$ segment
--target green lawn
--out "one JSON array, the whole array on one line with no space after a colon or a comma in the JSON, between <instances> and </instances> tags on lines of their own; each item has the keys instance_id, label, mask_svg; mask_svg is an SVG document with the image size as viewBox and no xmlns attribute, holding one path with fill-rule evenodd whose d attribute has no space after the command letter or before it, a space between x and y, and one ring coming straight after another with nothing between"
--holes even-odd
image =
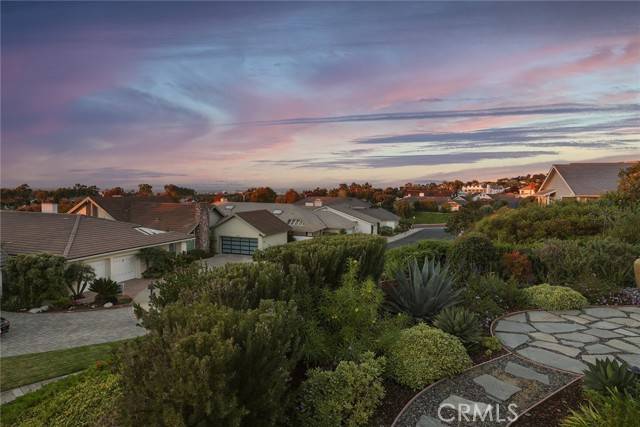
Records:
<instances>
[{"instance_id":1,"label":"green lawn","mask_svg":"<svg viewBox=\"0 0 640 427\"><path fill-rule=\"evenodd\" d=\"M414 224L433 224L446 223L451 214L452 213L436 212L415 212L414 217L415 217Z\"/></svg>"},{"instance_id":2,"label":"green lawn","mask_svg":"<svg viewBox=\"0 0 640 427\"><path fill-rule=\"evenodd\" d=\"M5 391L16 387L83 370L95 364L96 360L103 360L111 358L112 350L119 346L123 341L79 347L69 349L0 358L0 390Z\"/></svg>"}]
</instances>

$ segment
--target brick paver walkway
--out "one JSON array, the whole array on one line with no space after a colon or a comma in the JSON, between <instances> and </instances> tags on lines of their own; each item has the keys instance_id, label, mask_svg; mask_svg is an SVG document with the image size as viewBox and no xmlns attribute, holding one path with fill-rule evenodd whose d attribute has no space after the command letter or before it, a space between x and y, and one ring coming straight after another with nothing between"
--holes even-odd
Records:
<instances>
[{"instance_id":1,"label":"brick paver walkway","mask_svg":"<svg viewBox=\"0 0 640 427\"><path fill-rule=\"evenodd\" d=\"M131 307L117 308L91 311L75 312L45 313L34 314L26 313L2 312L2 316L8 319L12 323L9 332L2 335L0 355L4 357L63 349L108 342L144 335L146 330L138 326Z\"/></svg>"}]
</instances>

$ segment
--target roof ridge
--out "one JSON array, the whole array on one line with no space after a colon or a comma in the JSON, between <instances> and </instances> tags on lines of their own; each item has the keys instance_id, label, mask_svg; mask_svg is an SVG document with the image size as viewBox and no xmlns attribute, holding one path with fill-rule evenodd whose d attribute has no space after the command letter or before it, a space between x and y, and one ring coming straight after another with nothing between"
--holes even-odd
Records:
<instances>
[{"instance_id":1,"label":"roof ridge","mask_svg":"<svg viewBox=\"0 0 640 427\"><path fill-rule=\"evenodd\" d=\"M67 243L63 252L63 256L66 258L68 255L70 251L78 231L80 220L81 222L82 215L76 215L76 219L68 239Z\"/></svg>"}]
</instances>

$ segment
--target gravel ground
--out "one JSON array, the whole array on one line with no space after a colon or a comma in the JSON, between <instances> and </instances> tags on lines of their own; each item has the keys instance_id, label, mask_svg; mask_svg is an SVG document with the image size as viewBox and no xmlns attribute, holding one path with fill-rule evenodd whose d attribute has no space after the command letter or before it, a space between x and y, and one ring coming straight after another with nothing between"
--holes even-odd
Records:
<instances>
[{"instance_id":1,"label":"gravel ground","mask_svg":"<svg viewBox=\"0 0 640 427\"><path fill-rule=\"evenodd\" d=\"M487 417L484 421L458 420L454 421L449 425L483 427L507 425L508 404L517 404L516 412L520 415L530 407L561 387L577 378L579 376L554 370L537 365L511 354L480 366L475 367L465 373L439 383L421 393L399 417L395 426L400 427L415 427L423 414L427 414L437 419L439 405L451 395L456 395L472 401L485 403L494 406L499 403L501 421L497 420L497 409L493 411L493 421ZM501 402L489 396L482 387L472 380L483 374L488 374L516 385L522 389L507 400ZM549 376L549 385L511 376L503 371L508 362L513 362ZM442 411L443 417L448 418L455 417L457 412L445 407Z\"/></svg>"}]
</instances>

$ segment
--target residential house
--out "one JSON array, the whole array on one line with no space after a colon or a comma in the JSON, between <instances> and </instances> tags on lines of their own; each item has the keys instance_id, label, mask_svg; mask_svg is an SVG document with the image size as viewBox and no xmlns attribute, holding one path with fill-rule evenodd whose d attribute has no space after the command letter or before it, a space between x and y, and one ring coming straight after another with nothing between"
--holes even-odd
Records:
<instances>
[{"instance_id":1,"label":"residential house","mask_svg":"<svg viewBox=\"0 0 640 427\"><path fill-rule=\"evenodd\" d=\"M607 192L617 190L620 171L631 166L633 163L616 162L618 163L574 163L553 165L539 189L534 195L539 203L545 205L558 200L569 200L586 201L598 199Z\"/></svg>"},{"instance_id":2,"label":"residential house","mask_svg":"<svg viewBox=\"0 0 640 427\"><path fill-rule=\"evenodd\" d=\"M275 215L267 210L255 210L253 211L240 211L223 218L213 226L215 241L215 249L217 253L226 254L252 255L256 249L264 249L273 246L288 243L288 233L292 228L282 221Z\"/></svg>"},{"instance_id":3,"label":"residential house","mask_svg":"<svg viewBox=\"0 0 640 427\"><path fill-rule=\"evenodd\" d=\"M82 215L34 212L0 211L1 235L0 239L2 250L7 256L36 253L46 253L63 257L69 262L82 262L92 266L98 278L108 278L120 282L141 277L147 266L137 257L141 249L153 247L164 249L176 253L184 252L194 241L194 236L186 233L153 229L137 224Z\"/></svg>"},{"instance_id":4,"label":"residential house","mask_svg":"<svg viewBox=\"0 0 640 427\"><path fill-rule=\"evenodd\" d=\"M296 240L301 240L313 238L324 234L341 233L345 233L350 234L356 231L356 222L348 220L341 216L328 212L315 212L313 208L309 208L295 204L275 203L243 202L224 202L215 204L216 210L225 217L230 216L239 212L245 212L261 210L267 210L277 218L291 228L290 235ZM215 231L216 224L214 220L213 225Z\"/></svg>"},{"instance_id":5,"label":"residential house","mask_svg":"<svg viewBox=\"0 0 640 427\"><path fill-rule=\"evenodd\" d=\"M519 190L519 197L529 197L534 196L537 191L537 187L535 183L530 183L525 186L521 187Z\"/></svg>"},{"instance_id":6,"label":"residential house","mask_svg":"<svg viewBox=\"0 0 640 427\"><path fill-rule=\"evenodd\" d=\"M157 201L152 197L108 197L90 196L85 198L70 209L68 213L82 215L111 220L135 223L150 228L165 231L173 231L192 235L196 238L188 249L196 248L208 251L210 247L209 236L209 224L222 215L209 207L207 203L178 203Z\"/></svg>"},{"instance_id":7,"label":"residential house","mask_svg":"<svg viewBox=\"0 0 640 427\"><path fill-rule=\"evenodd\" d=\"M379 227L388 227L394 229L398 226L400 217L382 208L373 207L371 203L367 201L349 197L308 197L295 203L317 212L330 212L334 214L356 223L356 227L355 232L369 234L379 234Z\"/></svg>"},{"instance_id":8,"label":"residential house","mask_svg":"<svg viewBox=\"0 0 640 427\"><path fill-rule=\"evenodd\" d=\"M474 184L466 185L462 187L462 192L469 194L479 193L488 195L497 194L504 192L504 188L501 186L496 184L490 183L482 184L484 183Z\"/></svg>"}]
</instances>

